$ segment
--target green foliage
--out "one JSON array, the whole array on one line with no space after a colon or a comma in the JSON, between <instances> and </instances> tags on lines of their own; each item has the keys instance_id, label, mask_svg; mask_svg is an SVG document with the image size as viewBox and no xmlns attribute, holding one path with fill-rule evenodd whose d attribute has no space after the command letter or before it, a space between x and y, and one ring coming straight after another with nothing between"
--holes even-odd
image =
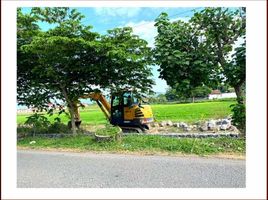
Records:
<instances>
[{"instance_id":1,"label":"green foliage","mask_svg":"<svg viewBox=\"0 0 268 200\"><path fill-rule=\"evenodd\" d=\"M208 93L209 94L211 93L211 89L209 87L205 86L199 86L195 88L192 90L192 96L195 97L208 97Z\"/></svg>"},{"instance_id":2,"label":"green foliage","mask_svg":"<svg viewBox=\"0 0 268 200\"><path fill-rule=\"evenodd\" d=\"M182 93L186 94L190 94L190 91L194 88L201 85L208 80L209 68L213 65L208 60L202 59L205 53L203 44L199 42L199 32L194 29L191 24L181 21L172 22L171 23L166 13L162 13L156 20L155 26L157 27L158 34L155 40L155 46L154 55L156 63L160 65L160 77L166 80L168 85Z\"/></svg>"},{"instance_id":3,"label":"green foliage","mask_svg":"<svg viewBox=\"0 0 268 200\"><path fill-rule=\"evenodd\" d=\"M59 133L68 133L71 131L70 130L67 125L64 124L59 121L61 121L60 118L56 118L55 122L53 124L48 118L48 117L43 114L40 114L36 113L32 115L25 118L27 119L24 124L27 126L18 126L17 131L19 133L29 133L34 135L36 134L40 134Z\"/></svg>"},{"instance_id":4,"label":"green foliage","mask_svg":"<svg viewBox=\"0 0 268 200\"><path fill-rule=\"evenodd\" d=\"M102 36L97 33L91 31L92 27L83 25L81 21L84 16L74 9L58 7L49 7L45 8L32 8L31 14L24 14L18 9L18 41L23 41L18 43L18 80L17 84L18 88L18 103L23 105L35 107L39 110L48 109L48 103L55 99L60 100L68 106L74 134L76 130L74 124L76 107L79 103L79 97L90 92L95 91L96 86L102 89L109 89L113 91L117 91L127 87L132 87L137 88L136 93L140 94L150 92L153 82L151 78L152 74L148 65L151 64L151 51L146 41L133 34L132 29L127 27L109 30L107 34ZM55 26L47 31L41 31L37 24L41 21L49 23Z\"/></svg>"},{"instance_id":5,"label":"green foliage","mask_svg":"<svg viewBox=\"0 0 268 200\"><path fill-rule=\"evenodd\" d=\"M85 17L75 9L70 10L68 7L51 7L53 8L48 7L44 8L35 7L32 9L32 13L36 15L40 21L45 22L52 24L56 23L57 24L67 23L73 22L78 22Z\"/></svg>"},{"instance_id":6,"label":"green foliage","mask_svg":"<svg viewBox=\"0 0 268 200\"><path fill-rule=\"evenodd\" d=\"M151 70L149 66L152 62L151 49L147 46L147 42L136 35L133 35L133 31L131 27L124 27L122 28L117 28L106 31L109 32L101 37L101 41L103 45L103 50L107 49L106 52L106 57L102 57L100 70L101 68L102 82L101 87L110 89L111 91L115 93L119 92L123 89L128 88L133 88L133 92L137 95L140 95L146 93L150 93L153 83L152 79L152 74Z\"/></svg>"},{"instance_id":7,"label":"green foliage","mask_svg":"<svg viewBox=\"0 0 268 200\"><path fill-rule=\"evenodd\" d=\"M152 154L163 153L177 153L190 154L205 155L221 153L235 153L244 154L246 146L245 143L245 139L219 138L207 138L203 139L183 138L181 139L147 135L125 136L121 139L123 140L119 143L114 141L110 142L103 142L99 143L95 141L93 137L79 135L75 136L60 138L49 138L27 137L19 141L18 142L18 146L24 147L37 148L49 148L74 149L90 151L97 151L126 152L139 152ZM34 145L30 145L29 142L33 140L37 141Z\"/></svg>"},{"instance_id":8,"label":"green foliage","mask_svg":"<svg viewBox=\"0 0 268 200\"><path fill-rule=\"evenodd\" d=\"M245 8L233 10L218 7L220 8L206 8L200 12L196 12L189 22L184 22L179 20L171 22L166 13L162 13L156 20L155 26L157 27L158 34L155 41L155 56L156 63L160 65L160 77L166 80L168 85L175 89L182 94L190 95L194 88L205 85L214 88L223 82L227 82L233 87L235 87L234 83L235 77L243 77L245 73L245 69L242 65L245 61L243 45L237 49L230 64L228 57L231 52L234 45L237 40L243 38L245 41L245 28L246 22L245 13ZM237 81L243 80L238 78Z\"/></svg>"},{"instance_id":9,"label":"green foliage","mask_svg":"<svg viewBox=\"0 0 268 200\"><path fill-rule=\"evenodd\" d=\"M234 87L237 97L238 104L239 103L244 103L243 99L245 96L245 88L242 87L245 86L246 78L246 43L244 42L241 46L236 48L235 51L235 52L232 56L232 60L226 65L225 72L224 72L228 82Z\"/></svg>"},{"instance_id":10,"label":"green foliage","mask_svg":"<svg viewBox=\"0 0 268 200\"><path fill-rule=\"evenodd\" d=\"M211 89L209 87L205 86L199 86L188 90L187 93L182 92L182 90L178 89L170 88L167 90L165 95L169 101L173 101L186 100L190 97L194 97L205 98L209 96L207 95L211 93Z\"/></svg>"},{"instance_id":11,"label":"green foliage","mask_svg":"<svg viewBox=\"0 0 268 200\"><path fill-rule=\"evenodd\" d=\"M176 101L181 99L180 96L176 90L177 89L174 89L170 87L169 87L166 92L165 95L168 101Z\"/></svg>"},{"instance_id":12,"label":"green foliage","mask_svg":"<svg viewBox=\"0 0 268 200\"><path fill-rule=\"evenodd\" d=\"M220 84L220 85L215 88L219 90L220 90L221 93L236 92L233 90L235 89L229 86L231 85L227 84Z\"/></svg>"},{"instance_id":13,"label":"green foliage","mask_svg":"<svg viewBox=\"0 0 268 200\"><path fill-rule=\"evenodd\" d=\"M246 132L246 106L243 104L236 103L238 104L233 104L230 106L232 109L233 114L232 115L232 122L241 132L245 134Z\"/></svg>"},{"instance_id":14,"label":"green foliage","mask_svg":"<svg viewBox=\"0 0 268 200\"><path fill-rule=\"evenodd\" d=\"M149 96L147 99L148 103L153 104L159 104L167 102L167 99L165 95L163 94L159 94L156 96Z\"/></svg>"},{"instance_id":15,"label":"green foliage","mask_svg":"<svg viewBox=\"0 0 268 200\"><path fill-rule=\"evenodd\" d=\"M213 52L213 56L211 60L220 73L224 70L227 59L228 54L232 51L232 48L235 42L239 37L243 37L245 34L245 29L246 21L245 14L245 9L243 8L232 10L228 8L223 8L220 7L216 8L206 8L200 12L195 13L193 18L189 21L194 25L196 29L200 31L201 36L206 38L205 42L206 50Z\"/></svg>"},{"instance_id":16,"label":"green foliage","mask_svg":"<svg viewBox=\"0 0 268 200\"><path fill-rule=\"evenodd\" d=\"M53 123L48 127L48 133L63 133L67 134L65 133L70 133L70 130L68 126L67 125L57 121Z\"/></svg>"},{"instance_id":17,"label":"green foliage","mask_svg":"<svg viewBox=\"0 0 268 200\"><path fill-rule=\"evenodd\" d=\"M245 82L246 74L246 45L245 41L242 45L236 48L235 47L235 52L232 56L232 58L231 62L227 66L225 72L225 74L227 78L229 83L233 86L240 85Z\"/></svg>"},{"instance_id":18,"label":"green foliage","mask_svg":"<svg viewBox=\"0 0 268 200\"><path fill-rule=\"evenodd\" d=\"M17 126L17 135L19 135L24 134L25 135L33 133L32 132L32 128L31 127L20 124L18 125Z\"/></svg>"},{"instance_id":19,"label":"green foliage","mask_svg":"<svg viewBox=\"0 0 268 200\"><path fill-rule=\"evenodd\" d=\"M27 118L27 119L25 123L25 125L29 125L32 126L33 134L34 136L37 133L46 133L48 126L49 128L50 123L47 117L46 117L42 114L41 114L36 113L28 117Z\"/></svg>"}]
</instances>

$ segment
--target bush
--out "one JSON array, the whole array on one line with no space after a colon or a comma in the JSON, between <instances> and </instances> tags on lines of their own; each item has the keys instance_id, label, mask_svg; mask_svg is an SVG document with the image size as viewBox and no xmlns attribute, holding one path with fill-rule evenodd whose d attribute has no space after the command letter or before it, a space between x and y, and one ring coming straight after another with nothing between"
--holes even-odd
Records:
<instances>
[{"instance_id":1,"label":"bush","mask_svg":"<svg viewBox=\"0 0 268 200\"><path fill-rule=\"evenodd\" d=\"M70 133L70 130L68 126L60 122L55 122L48 127L48 132L51 133Z\"/></svg>"},{"instance_id":2,"label":"bush","mask_svg":"<svg viewBox=\"0 0 268 200\"><path fill-rule=\"evenodd\" d=\"M233 114L232 115L232 122L241 132L241 133L245 134L246 130L246 108L244 104L234 104L230 106L232 109Z\"/></svg>"},{"instance_id":3,"label":"bush","mask_svg":"<svg viewBox=\"0 0 268 200\"><path fill-rule=\"evenodd\" d=\"M34 137L36 133L42 134L43 133L47 133L47 129L50 124L50 123L47 117L46 117L42 114L41 114L36 113L28 117L27 118L27 119L25 123L27 125L31 126L32 128L32 132L31 132L33 135Z\"/></svg>"},{"instance_id":4,"label":"bush","mask_svg":"<svg viewBox=\"0 0 268 200\"><path fill-rule=\"evenodd\" d=\"M47 117L46 117L42 114L40 114L36 113L28 117L25 123L26 126L19 126L17 127L17 131L18 133L22 133L29 134L35 136L35 134L40 134L59 133L68 133L71 131L70 130L67 125L64 124L60 122L61 121L57 119L56 118L54 123L50 123L50 122Z\"/></svg>"}]
</instances>

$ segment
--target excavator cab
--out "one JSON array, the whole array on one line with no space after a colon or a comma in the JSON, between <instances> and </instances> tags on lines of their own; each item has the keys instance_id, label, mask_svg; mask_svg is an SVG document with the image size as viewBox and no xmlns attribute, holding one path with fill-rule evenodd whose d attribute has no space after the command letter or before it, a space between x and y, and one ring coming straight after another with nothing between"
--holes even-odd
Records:
<instances>
[{"instance_id":1,"label":"excavator cab","mask_svg":"<svg viewBox=\"0 0 268 200\"><path fill-rule=\"evenodd\" d=\"M135 100L137 101L135 97L135 99L134 101L133 94L129 91L125 91L127 92L123 92L120 96L120 94L116 94L112 95L112 100L111 105L112 103L111 112L111 120L112 124L123 124L125 120L124 121L126 113L125 112L125 108L130 108L134 106L135 104Z\"/></svg>"},{"instance_id":2,"label":"excavator cab","mask_svg":"<svg viewBox=\"0 0 268 200\"><path fill-rule=\"evenodd\" d=\"M114 94L112 95L111 102L111 118L110 120L111 124L120 126L122 129L131 131L135 130L136 132L140 132L145 131L150 128L149 127L149 123L153 122L153 116L152 111L150 106L144 105L142 107L138 99L132 92L133 91L123 91L125 92Z\"/></svg>"}]
</instances>

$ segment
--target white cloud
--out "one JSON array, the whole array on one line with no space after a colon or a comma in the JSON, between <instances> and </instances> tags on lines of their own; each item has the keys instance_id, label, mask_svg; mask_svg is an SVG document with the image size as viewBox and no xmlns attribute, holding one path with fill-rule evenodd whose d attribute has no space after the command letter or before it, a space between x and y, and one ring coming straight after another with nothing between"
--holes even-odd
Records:
<instances>
[{"instance_id":1,"label":"white cloud","mask_svg":"<svg viewBox=\"0 0 268 200\"><path fill-rule=\"evenodd\" d=\"M154 47L154 39L157 34L157 28L154 26L155 22L153 21L142 21L135 23L133 22L129 22L124 26L128 26L133 28L133 32L141 38L147 41L148 42L148 46L153 47ZM177 18L171 19L172 23L174 21L181 20L185 22L189 22L187 21L191 18L185 17L181 17Z\"/></svg>"},{"instance_id":2,"label":"white cloud","mask_svg":"<svg viewBox=\"0 0 268 200\"><path fill-rule=\"evenodd\" d=\"M103 15L115 17L117 16L122 17L133 17L137 15L138 15L141 10L141 8L135 7L136 8L119 7L114 7L116 8L110 7L99 7L95 8L96 15Z\"/></svg>"},{"instance_id":3,"label":"white cloud","mask_svg":"<svg viewBox=\"0 0 268 200\"><path fill-rule=\"evenodd\" d=\"M154 47L154 39L157 34L157 30L155 26L154 27L155 22L153 21L141 21L137 23L131 22L129 22L123 26L128 26L133 28L133 33L148 42L148 46L153 47ZM154 66L152 71L153 73L153 78L155 81L155 85L153 85L153 91L163 93L165 93L167 88L168 88L166 81L157 77L159 77L159 72L156 70L160 67L156 66ZM181 17L179 18L171 19L172 22L177 20L181 20L185 22L187 22L190 18Z\"/></svg>"},{"instance_id":4,"label":"white cloud","mask_svg":"<svg viewBox=\"0 0 268 200\"><path fill-rule=\"evenodd\" d=\"M141 21L137 23L131 22L128 23L124 26L128 26L133 28L133 33L143 39L147 41L148 42L148 46L153 47L154 45L154 38L157 34L157 30L155 26L154 28L154 21Z\"/></svg>"},{"instance_id":5,"label":"white cloud","mask_svg":"<svg viewBox=\"0 0 268 200\"><path fill-rule=\"evenodd\" d=\"M178 17L176 18L170 19L171 23L172 22L180 20L184 22L187 22L192 18L188 17Z\"/></svg>"}]
</instances>

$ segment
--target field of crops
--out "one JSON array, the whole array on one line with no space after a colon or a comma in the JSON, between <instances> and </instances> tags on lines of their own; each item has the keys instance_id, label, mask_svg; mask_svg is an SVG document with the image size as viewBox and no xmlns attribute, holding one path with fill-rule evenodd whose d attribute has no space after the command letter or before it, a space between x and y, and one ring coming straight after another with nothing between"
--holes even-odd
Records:
<instances>
[{"instance_id":1,"label":"field of crops","mask_svg":"<svg viewBox=\"0 0 268 200\"><path fill-rule=\"evenodd\" d=\"M204 120L214 118L212 119L222 118L228 116L231 112L230 105L236 103L233 101L224 101L222 102L208 102L198 103L176 104L165 104L151 105L154 115L156 121L170 120L173 121L195 122L199 120ZM84 124L102 124L106 123L106 119L105 119L104 115L98 107L97 105L93 105L81 110L81 118ZM17 123L23 123L26 121L26 117L30 114L17 114ZM67 122L68 120L67 116L62 115L61 117L63 122ZM55 116L50 117L51 121L58 115L53 115Z\"/></svg>"}]
</instances>

